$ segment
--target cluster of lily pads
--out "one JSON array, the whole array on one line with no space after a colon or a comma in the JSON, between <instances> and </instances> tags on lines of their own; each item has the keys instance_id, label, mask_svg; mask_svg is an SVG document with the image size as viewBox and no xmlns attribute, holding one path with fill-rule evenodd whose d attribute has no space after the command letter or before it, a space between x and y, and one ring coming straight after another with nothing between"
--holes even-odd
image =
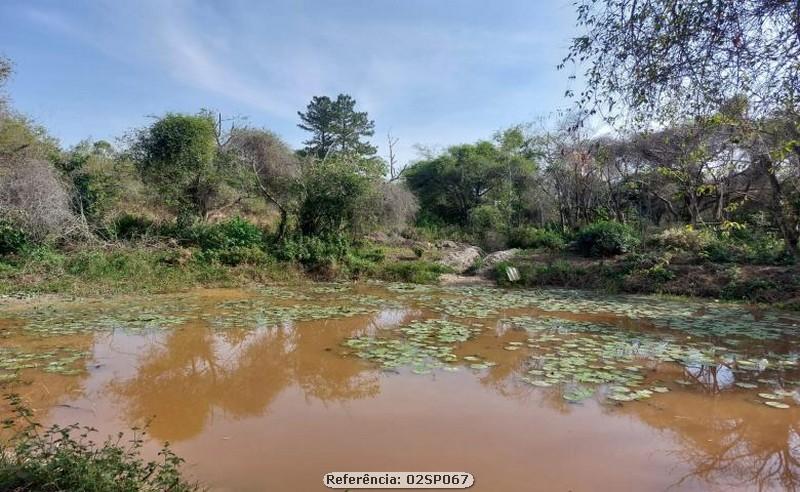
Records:
<instances>
[{"instance_id":1,"label":"cluster of lily pads","mask_svg":"<svg viewBox=\"0 0 800 492\"><path fill-rule=\"evenodd\" d=\"M349 285L343 284L329 284L327 285L322 285L311 288L310 291L314 293L321 294L332 294L350 291L353 288Z\"/></svg>"},{"instance_id":2,"label":"cluster of lily pads","mask_svg":"<svg viewBox=\"0 0 800 492\"><path fill-rule=\"evenodd\" d=\"M303 293L288 288L284 286L262 286L255 290L257 292L265 297L274 299L287 300L310 300L311 297Z\"/></svg>"},{"instance_id":3,"label":"cluster of lily pads","mask_svg":"<svg viewBox=\"0 0 800 492\"><path fill-rule=\"evenodd\" d=\"M250 328L280 325L288 322L343 318L366 314L374 312L374 308L366 306L355 306L333 305L329 306L309 305L274 306L266 304L263 300L254 299L221 302L217 307L217 312L201 315L201 318L208 320L214 327L223 329L234 328Z\"/></svg>"},{"instance_id":4,"label":"cluster of lily pads","mask_svg":"<svg viewBox=\"0 0 800 492\"><path fill-rule=\"evenodd\" d=\"M43 337L54 336L67 336L123 328L128 331L145 331L164 328L186 322L187 318L185 310L190 309L187 305L179 308L171 304L164 303L157 306L117 306L111 309L98 306L95 310L83 309L64 309L51 306L18 313L14 316L24 322L23 329L30 334Z\"/></svg>"},{"instance_id":5,"label":"cluster of lily pads","mask_svg":"<svg viewBox=\"0 0 800 492\"><path fill-rule=\"evenodd\" d=\"M507 310L526 308L549 312L572 312L606 314L646 321L657 327L680 331L693 336L724 338L736 337L757 340L775 340L800 336L800 316L796 313L782 313L767 311L756 316L743 305L707 303L685 300L678 301L648 296L624 295L612 296L583 291L560 289L538 290L507 290L489 287L443 287L437 291L425 290L427 294L438 292L440 296L417 296L416 300L434 310L451 316L464 318L471 317L484 318L497 316ZM391 291L403 291L397 287L388 286Z\"/></svg>"},{"instance_id":6,"label":"cluster of lily pads","mask_svg":"<svg viewBox=\"0 0 800 492\"><path fill-rule=\"evenodd\" d=\"M26 369L38 368L47 372L68 375L80 374L81 368L75 363L89 356L87 352L69 348L50 349L33 352L25 351L18 348L0 347L0 384L17 379L20 371Z\"/></svg>"},{"instance_id":7,"label":"cluster of lily pads","mask_svg":"<svg viewBox=\"0 0 800 492\"><path fill-rule=\"evenodd\" d=\"M682 386L701 385L735 386L747 389L797 383L785 377L787 371L794 370L798 363L798 354L773 354L756 358L750 358L729 347L718 346L708 341L680 341L674 337L622 330L606 324L544 317L521 316L503 320L507 325L526 331L530 337L525 345L533 352L529 359L527 372L520 379L524 382L538 387L565 386L563 397L569 401L578 401L592 396L602 387L606 398L616 401L631 401L649 398L655 394L670 392L669 383L648 377L648 373L657 369L658 363L677 363L685 368L686 377L672 381ZM760 397L769 399L767 404L774 408L788 408L787 404L774 401L796 393L775 388L770 399L767 393L759 393ZM729 380L720 382L716 379L718 373Z\"/></svg>"},{"instance_id":8,"label":"cluster of lily pads","mask_svg":"<svg viewBox=\"0 0 800 492\"><path fill-rule=\"evenodd\" d=\"M459 370L453 363L460 359L453 351L456 344L464 342L480 333L483 328L480 324L467 325L442 319L430 319L422 321L416 321L391 331L391 335L400 335L392 338L372 336L353 337L345 340L344 346L355 351L352 353L358 357L378 363L384 368L391 369L403 366L410 366L415 374L426 374L437 368L452 371ZM473 369L484 369L494 364L475 356L466 356L462 359L468 362Z\"/></svg>"}]
</instances>

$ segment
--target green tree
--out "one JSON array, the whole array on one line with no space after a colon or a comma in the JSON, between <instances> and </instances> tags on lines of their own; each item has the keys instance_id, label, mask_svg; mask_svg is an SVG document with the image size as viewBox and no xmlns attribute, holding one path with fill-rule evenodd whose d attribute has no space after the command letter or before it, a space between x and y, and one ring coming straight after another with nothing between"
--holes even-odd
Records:
<instances>
[{"instance_id":1,"label":"green tree","mask_svg":"<svg viewBox=\"0 0 800 492\"><path fill-rule=\"evenodd\" d=\"M480 205L489 204L499 207L507 217L518 194L513 185L523 176L532 170L533 162L524 155L503 145L511 145L504 140L496 145L488 141L451 147L445 153L416 163L407 169L405 176L409 188L418 196L422 211L431 219L449 224L466 225L469 221L471 211Z\"/></svg>"},{"instance_id":2,"label":"green tree","mask_svg":"<svg viewBox=\"0 0 800 492\"><path fill-rule=\"evenodd\" d=\"M130 199L141 186L134 166L130 161L117 154L111 144L103 140L95 142L84 140L62 155L56 164L72 186L74 211L85 218L90 225L97 226L114 214L120 212L124 207L121 202L123 198ZM129 199L128 205L132 205Z\"/></svg>"},{"instance_id":3,"label":"green tree","mask_svg":"<svg viewBox=\"0 0 800 492\"><path fill-rule=\"evenodd\" d=\"M345 94L339 94L334 101L326 96L314 96L304 112L297 112L302 122L298 126L312 134L310 139L304 142L306 146L305 152L318 158L323 159L331 154L347 155L361 158L372 156L376 153L376 148L363 139L374 135L374 121L370 120L366 112L359 112L355 110L356 101L350 96Z\"/></svg>"},{"instance_id":4,"label":"green tree","mask_svg":"<svg viewBox=\"0 0 800 492\"><path fill-rule=\"evenodd\" d=\"M382 212L380 204L380 186L385 169L374 160L361 160L336 156L322 161L315 165L306 167L303 178L304 197L299 212L299 222L302 233L308 235L331 235L335 234L364 232L375 224Z\"/></svg>"},{"instance_id":5,"label":"green tree","mask_svg":"<svg viewBox=\"0 0 800 492\"><path fill-rule=\"evenodd\" d=\"M152 185L169 206L181 217L195 216L205 220L213 209L222 183L224 162L219 158L217 144L217 134L214 119L205 114L196 115L168 114L147 128L140 132L132 148L136 165L145 184Z\"/></svg>"}]
</instances>

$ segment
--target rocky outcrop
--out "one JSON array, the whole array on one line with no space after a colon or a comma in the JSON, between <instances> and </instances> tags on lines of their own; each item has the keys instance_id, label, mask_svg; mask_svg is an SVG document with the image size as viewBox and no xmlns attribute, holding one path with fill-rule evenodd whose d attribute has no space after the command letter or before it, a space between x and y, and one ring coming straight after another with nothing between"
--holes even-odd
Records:
<instances>
[{"instance_id":1,"label":"rocky outcrop","mask_svg":"<svg viewBox=\"0 0 800 492\"><path fill-rule=\"evenodd\" d=\"M508 250L498 251L485 256L477 273L482 276L487 277L491 275L496 265L501 262L508 261L517 255L522 250L518 249L510 249Z\"/></svg>"},{"instance_id":2,"label":"rocky outcrop","mask_svg":"<svg viewBox=\"0 0 800 492\"><path fill-rule=\"evenodd\" d=\"M456 286L462 286L466 285L468 286L475 285L488 286L495 285L494 282L484 278L475 276L468 276L452 274L442 274L439 279L439 285Z\"/></svg>"},{"instance_id":3,"label":"rocky outcrop","mask_svg":"<svg viewBox=\"0 0 800 492\"><path fill-rule=\"evenodd\" d=\"M449 241L445 241L455 246L452 248L448 247L438 262L453 269L456 273L460 274L465 272L471 268L482 255L481 251L478 247L469 245L458 245Z\"/></svg>"}]
</instances>

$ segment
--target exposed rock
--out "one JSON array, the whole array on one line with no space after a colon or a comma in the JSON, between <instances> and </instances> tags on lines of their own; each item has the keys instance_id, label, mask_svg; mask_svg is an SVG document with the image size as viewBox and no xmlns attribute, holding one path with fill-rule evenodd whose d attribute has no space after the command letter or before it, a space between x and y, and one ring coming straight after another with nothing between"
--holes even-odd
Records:
<instances>
[{"instance_id":1,"label":"exposed rock","mask_svg":"<svg viewBox=\"0 0 800 492\"><path fill-rule=\"evenodd\" d=\"M453 243L456 247L456 249L445 253L439 261L442 264L451 268L457 273L463 273L470 269L481 256L482 252L478 247L474 246L466 245L459 247Z\"/></svg>"},{"instance_id":2,"label":"exposed rock","mask_svg":"<svg viewBox=\"0 0 800 492\"><path fill-rule=\"evenodd\" d=\"M497 264L509 260L518 254L522 250L514 248L516 249L503 250L495 252L488 255L484 258L480 267L477 273L482 276L489 276Z\"/></svg>"},{"instance_id":3,"label":"exposed rock","mask_svg":"<svg viewBox=\"0 0 800 492\"><path fill-rule=\"evenodd\" d=\"M489 280L480 277L472 276L467 276L452 274L444 274L440 276L439 281L440 285L494 285L494 283Z\"/></svg>"},{"instance_id":4,"label":"exposed rock","mask_svg":"<svg viewBox=\"0 0 800 492\"><path fill-rule=\"evenodd\" d=\"M374 232L367 235L366 239L372 242L379 244L389 244L391 239L390 236L383 232Z\"/></svg>"}]
</instances>

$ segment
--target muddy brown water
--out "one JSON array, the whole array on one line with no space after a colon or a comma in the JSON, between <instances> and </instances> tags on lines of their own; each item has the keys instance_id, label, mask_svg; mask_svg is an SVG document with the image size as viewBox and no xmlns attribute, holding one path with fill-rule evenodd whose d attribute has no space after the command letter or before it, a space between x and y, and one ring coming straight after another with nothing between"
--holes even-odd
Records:
<instances>
[{"instance_id":1,"label":"muddy brown water","mask_svg":"<svg viewBox=\"0 0 800 492\"><path fill-rule=\"evenodd\" d=\"M573 490L792 490L800 485L800 408L792 395L789 409L769 408L753 394L766 389L742 389L731 385L725 367L707 367L715 384L675 385L671 381L687 376L687 368L674 362L647 365L647 380L667 381L670 391L641 401L610 402L597 395L575 404L564 399L560 387L539 388L520 381L532 349L506 350L509 342L523 342L532 335L505 327L499 320L509 315L542 314L536 306L503 311L480 319L487 327L476 338L455 345L456 355L479 354L497 365L484 370L434 371L416 375L406 366L389 371L342 348L346 338L384 333L415 320L447 316L429 308L439 293L399 294L377 285L346 286L348 293L390 300L388 307L377 304L361 315L304 321L258 322L221 329L214 321L229 315L219 306L242 299L284 307L297 304L330 305L345 299L338 291L315 291L313 285L286 288L309 299L276 298L248 290L203 290L179 295L7 307L0 311L0 346L32 353L66 347L87 353L75 363L78 371L46 371L46 362L22 370L0 390L20 392L44 423L91 425L106 435L149 422L148 454L165 440L186 460L185 471L214 491L323 491L322 476L329 471L466 471L475 475L474 491ZM133 313L164 305L184 316L168 326L127 327L124 321L95 330L61 334L26 331L25 312L46 308L47 313L91 312L116 306ZM615 314L560 312L562 318L615 324L619 330L654 333L651 324ZM780 339L763 350L791 352L795 342ZM782 373L788 382L798 378L793 369ZM57 323L60 318L44 318L44 323Z\"/></svg>"}]
</instances>

